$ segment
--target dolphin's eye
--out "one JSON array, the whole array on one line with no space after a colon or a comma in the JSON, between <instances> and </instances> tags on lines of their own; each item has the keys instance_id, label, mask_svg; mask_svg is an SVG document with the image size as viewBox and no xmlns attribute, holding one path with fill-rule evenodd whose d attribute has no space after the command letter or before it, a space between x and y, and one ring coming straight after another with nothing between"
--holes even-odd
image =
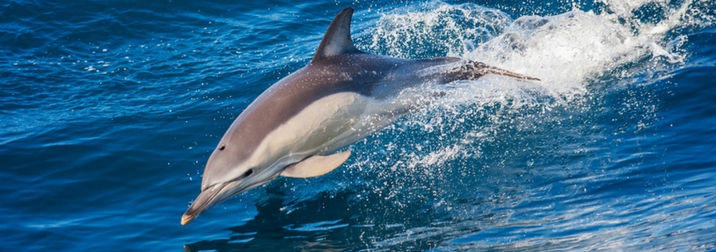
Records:
<instances>
[{"instance_id":1,"label":"dolphin's eye","mask_svg":"<svg viewBox=\"0 0 716 252\"><path fill-rule=\"evenodd\" d=\"M251 169L249 169L240 176L236 178L229 181L230 182L241 180L247 177L253 173L253 168Z\"/></svg>"},{"instance_id":2,"label":"dolphin's eye","mask_svg":"<svg viewBox=\"0 0 716 252\"><path fill-rule=\"evenodd\" d=\"M226 146L224 145L223 145L219 147L219 150L223 151L224 150Z\"/></svg>"},{"instance_id":3,"label":"dolphin's eye","mask_svg":"<svg viewBox=\"0 0 716 252\"><path fill-rule=\"evenodd\" d=\"M237 179L242 179L248 177L250 175L252 174L250 173L254 173L254 169L252 169L254 168L250 169L245 172L243 172L245 173L240 175L242 176Z\"/></svg>"}]
</instances>

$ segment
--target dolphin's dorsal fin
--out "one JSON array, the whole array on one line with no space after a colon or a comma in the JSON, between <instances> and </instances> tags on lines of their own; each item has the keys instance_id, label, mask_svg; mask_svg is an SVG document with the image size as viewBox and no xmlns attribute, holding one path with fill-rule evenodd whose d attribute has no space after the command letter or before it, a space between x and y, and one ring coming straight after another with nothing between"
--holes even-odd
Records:
<instances>
[{"instance_id":1,"label":"dolphin's dorsal fin","mask_svg":"<svg viewBox=\"0 0 716 252\"><path fill-rule=\"evenodd\" d=\"M318 155L310 157L300 162L287 167L280 175L285 177L302 178L317 177L328 173L337 168L345 162L351 154L350 150L326 156L318 156Z\"/></svg>"},{"instance_id":2,"label":"dolphin's dorsal fin","mask_svg":"<svg viewBox=\"0 0 716 252\"><path fill-rule=\"evenodd\" d=\"M361 53L353 44L350 33L350 25L353 12L353 8L346 8L339 13L330 24L311 62L315 62L324 58L336 55L354 53Z\"/></svg>"}]
</instances>

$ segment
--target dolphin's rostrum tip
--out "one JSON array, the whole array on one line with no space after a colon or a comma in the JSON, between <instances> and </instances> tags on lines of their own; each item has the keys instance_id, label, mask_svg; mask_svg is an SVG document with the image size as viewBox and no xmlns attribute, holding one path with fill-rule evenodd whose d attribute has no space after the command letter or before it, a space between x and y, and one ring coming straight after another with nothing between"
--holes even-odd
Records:
<instances>
[{"instance_id":1,"label":"dolphin's rostrum tip","mask_svg":"<svg viewBox=\"0 0 716 252\"><path fill-rule=\"evenodd\" d=\"M184 214L181 219L181 225L183 226L191 222L194 218L194 216L192 216Z\"/></svg>"}]
</instances>

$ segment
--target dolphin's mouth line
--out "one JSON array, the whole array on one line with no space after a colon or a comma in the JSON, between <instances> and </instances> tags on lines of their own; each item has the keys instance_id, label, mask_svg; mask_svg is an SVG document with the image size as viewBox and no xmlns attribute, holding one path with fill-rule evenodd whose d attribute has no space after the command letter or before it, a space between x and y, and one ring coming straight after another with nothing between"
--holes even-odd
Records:
<instances>
[{"instance_id":1,"label":"dolphin's mouth line","mask_svg":"<svg viewBox=\"0 0 716 252\"><path fill-rule=\"evenodd\" d=\"M234 179L226 181L227 182L214 184L202 190L202 193L217 186L221 187L216 189L216 193L212 194L210 198L202 203L201 205L197 206L197 209L201 209L201 210L194 214L197 215L205 210L203 209L212 202L213 202L216 197L221 193L223 189L231 183L244 179L248 176L247 175L243 175Z\"/></svg>"},{"instance_id":2,"label":"dolphin's mouth line","mask_svg":"<svg viewBox=\"0 0 716 252\"><path fill-rule=\"evenodd\" d=\"M216 192L217 193L212 194L210 198L209 199L204 201L201 205L197 206L198 211L192 214L192 216L196 216L202 212L205 211L206 206L210 204L209 203L213 202L216 197L220 194L222 190L229 182L228 182L221 184L221 188L218 188ZM209 189L214 187L220 184L216 184L206 188L203 192Z\"/></svg>"},{"instance_id":3,"label":"dolphin's mouth line","mask_svg":"<svg viewBox=\"0 0 716 252\"><path fill-rule=\"evenodd\" d=\"M219 184L215 184L203 190L200 194L200 197L196 199L199 200L201 197L201 195L209 190L218 186L213 193L206 195L209 195L207 199L200 202L194 201L191 206L187 210L182 217L181 225L185 225L192 221L195 218L205 211L208 210L208 206L212 204L216 199L231 182L237 181L235 180L228 181L224 183Z\"/></svg>"}]
</instances>

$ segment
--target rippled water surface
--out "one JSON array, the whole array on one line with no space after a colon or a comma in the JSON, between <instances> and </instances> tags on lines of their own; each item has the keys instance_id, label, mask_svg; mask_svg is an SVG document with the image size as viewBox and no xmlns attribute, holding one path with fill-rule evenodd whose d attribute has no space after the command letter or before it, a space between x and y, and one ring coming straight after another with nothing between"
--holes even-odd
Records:
<instances>
[{"instance_id":1,"label":"rippled water surface","mask_svg":"<svg viewBox=\"0 0 716 252\"><path fill-rule=\"evenodd\" d=\"M0 2L0 153L1 237L3 250L14 251L272 251L322 250L375 251L424 251L667 250L712 251L716 246L716 3L696 0L678 1L657 0L417 2L399 1L260 2L234 1L10 1ZM345 165L325 176L308 179L280 178L216 206L185 227L178 223L183 212L199 192L204 163L229 125L255 98L275 82L308 63L333 16L344 7L354 7L353 38L359 50L406 59L451 56L479 61L543 79L538 83L493 76L436 87L444 98L349 147L354 153Z\"/></svg>"}]
</instances>

